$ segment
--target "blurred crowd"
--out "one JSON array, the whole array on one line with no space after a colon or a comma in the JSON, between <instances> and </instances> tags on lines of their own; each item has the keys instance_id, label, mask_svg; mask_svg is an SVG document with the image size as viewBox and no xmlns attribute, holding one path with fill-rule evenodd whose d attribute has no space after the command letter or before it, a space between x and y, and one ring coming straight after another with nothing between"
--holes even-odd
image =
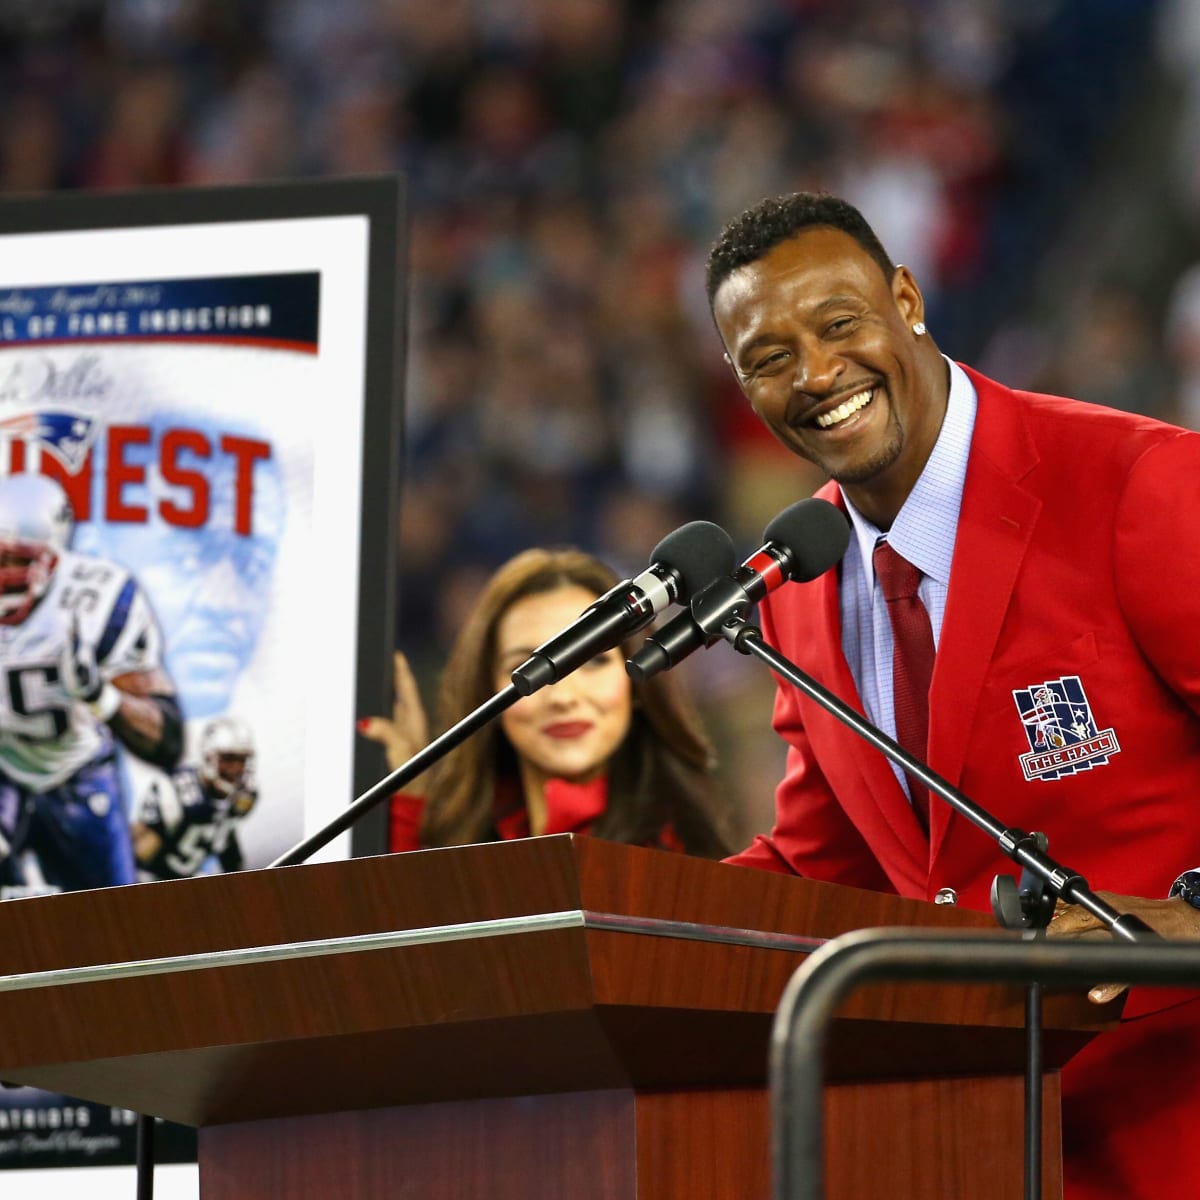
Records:
<instances>
[{"instance_id":1,"label":"blurred crowd","mask_svg":"<svg viewBox=\"0 0 1200 1200\"><path fill-rule=\"evenodd\" d=\"M1183 273L1199 231L1183 229L1171 256L1179 298L1156 308L1144 293L1166 280L1096 274L1082 298L1033 286L1109 156L1125 115L1143 103L1159 63L1170 80L1181 132L1171 194L1194 204L1200 185L1193 148L1200 127L1200 7L1186 0L336 0L6 0L0 7L0 188L6 191L211 184L400 171L407 181L411 291L398 642L428 681L482 577L514 551L533 544L577 543L633 574L658 539L682 521L703 517L723 523L747 552L772 514L820 482L762 433L724 366L705 306L701 274L708 245L727 218L763 195L809 187L833 189L857 203L927 291L930 328L948 354L1007 367L1006 383L1040 386L1200 424L1200 276ZM720 647L688 665L722 745L747 830L762 826L781 754L767 731L771 682ZM1052 314L1039 324L1025 308L1039 299ZM1166 328L1175 358L1160 351Z\"/></svg>"}]
</instances>

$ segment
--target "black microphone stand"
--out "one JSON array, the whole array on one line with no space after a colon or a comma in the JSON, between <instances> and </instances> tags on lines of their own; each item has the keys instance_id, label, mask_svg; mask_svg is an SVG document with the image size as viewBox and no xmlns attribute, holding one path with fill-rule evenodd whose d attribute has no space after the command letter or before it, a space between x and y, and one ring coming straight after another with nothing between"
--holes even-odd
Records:
<instances>
[{"instance_id":1,"label":"black microphone stand","mask_svg":"<svg viewBox=\"0 0 1200 1200\"><path fill-rule=\"evenodd\" d=\"M382 801L401 789L481 728L522 698L522 693L510 683L371 787L326 825L268 864L266 869L300 864ZM136 1200L153 1200L154 1143L155 1117L139 1113L136 1138Z\"/></svg>"},{"instance_id":2,"label":"black microphone stand","mask_svg":"<svg viewBox=\"0 0 1200 1200\"><path fill-rule=\"evenodd\" d=\"M1095 894L1082 876L1058 863L1046 853L1048 842L1045 834L1008 827L951 785L765 641L760 629L747 619L753 606L742 587L732 578L718 580L696 593L690 604L693 620L707 635L727 641L740 653L754 656L842 722L991 837L1004 854L1023 868L1019 885L1008 874L998 874L991 885L992 910L1001 927L1023 931L1027 938L1042 937L1054 913L1057 896L1084 908L1102 922L1114 936L1132 942L1158 939L1158 934L1134 914L1119 912ZM1025 1200L1039 1200L1041 1193L1041 1135L1042 1113L1041 1076L1042 985L1033 982L1026 992L1025 1112Z\"/></svg>"},{"instance_id":3,"label":"black microphone stand","mask_svg":"<svg viewBox=\"0 0 1200 1200\"><path fill-rule=\"evenodd\" d=\"M700 591L690 603L693 617L704 632L729 642L739 653L755 656L846 725L995 840L1002 852L1024 869L1021 884L993 883L993 908L999 923L1006 928L1025 929L1044 928L1053 914L1056 896L1086 909L1119 938L1132 942L1158 936L1136 915L1119 912L1093 892L1084 877L1054 861L1047 853L1045 835L1010 828L955 788L839 698L766 643L759 628L746 620L750 607L742 588L733 579L721 580Z\"/></svg>"},{"instance_id":4,"label":"black microphone stand","mask_svg":"<svg viewBox=\"0 0 1200 1200\"><path fill-rule=\"evenodd\" d=\"M510 683L415 754L399 767L373 785L329 823L268 864L267 869L300 864L354 823L383 799L397 792L477 731L522 698L522 693Z\"/></svg>"},{"instance_id":5,"label":"black microphone stand","mask_svg":"<svg viewBox=\"0 0 1200 1200\"><path fill-rule=\"evenodd\" d=\"M635 579L621 581L590 606L579 620L541 646L511 674L512 682L366 791L332 821L267 865L267 869L300 864L385 798L401 789L476 731L522 698L565 677L596 654L620 644L625 636L647 625L663 602L680 600L691 591L690 581L710 578L733 563L733 546L725 530L709 522L697 521L681 527L662 540L652 553L652 568ZM154 1118L141 1114L137 1125L137 1200L153 1200ZM642 581L652 576L648 591L643 591Z\"/></svg>"}]
</instances>

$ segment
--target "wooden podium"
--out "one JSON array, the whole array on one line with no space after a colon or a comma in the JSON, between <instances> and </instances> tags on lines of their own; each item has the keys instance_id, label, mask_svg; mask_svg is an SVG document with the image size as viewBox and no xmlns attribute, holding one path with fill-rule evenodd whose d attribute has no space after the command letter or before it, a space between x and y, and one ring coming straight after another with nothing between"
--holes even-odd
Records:
<instances>
[{"instance_id":1,"label":"wooden podium","mask_svg":"<svg viewBox=\"0 0 1200 1200\"><path fill-rule=\"evenodd\" d=\"M753 1200L770 1196L766 1047L777 999L808 947L852 928L889 925L989 928L982 914L565 835L530 840L285 868L7 902L0 909L7 978L0 980L0 1077L199 1126L201 1200L375 1198L527 1200ZM1022 993L1014 988L905 985L856 992L834 1024L827 1103L828 1196L1006 1200L1022 1193ZM1081 994L1047 997L1045 1197L1061 1196L1056 1068L1105 1024Z\"/></svg>"}]
</instances>

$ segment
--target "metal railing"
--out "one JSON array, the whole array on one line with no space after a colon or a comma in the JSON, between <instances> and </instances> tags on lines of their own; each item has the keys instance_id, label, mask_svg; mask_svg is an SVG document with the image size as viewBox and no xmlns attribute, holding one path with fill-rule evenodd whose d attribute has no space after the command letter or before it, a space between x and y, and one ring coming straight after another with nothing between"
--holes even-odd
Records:
<instances>
[{"instance_id":1,"label":"metal railing","mask_svg":"<svg viewBox=\"0 0 1200 1200\"><path fill-rule=\"evenodd\" d=\"M791 978L782 996L773 1027L770 1056L773 1183L773 1200L824 1200L823 1090L826 1034L836 1010L858 985L880 982L943 982L1037 984L1090 987L1101 981L1186 987L1200 985L1200 943L1089 943L1040 938L1032 941L1004 932L964 935L939 931L898 931L894 929L862 930L836 938L809 956Z\"/></svg>"}]
</instances>

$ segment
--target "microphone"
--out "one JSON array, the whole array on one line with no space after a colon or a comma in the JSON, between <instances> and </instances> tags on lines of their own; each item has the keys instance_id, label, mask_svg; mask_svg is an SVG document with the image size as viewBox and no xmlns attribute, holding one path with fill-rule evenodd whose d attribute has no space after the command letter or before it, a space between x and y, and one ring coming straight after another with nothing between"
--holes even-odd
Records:
<instances>
[{"instance_id":1,"label":"microphone","mask_svg":"<svg viewBox=\"0 0 1200 1200\"><path fill-rule=\"evenodd\" d=\"M705 520L688 523L666 536L652 551L650 567L637 576L617 584L585 610L575 622L538 648L511 675L512 686L524 697L547 685L558 681L594 657L619 645L626 637L650 623L656 615L673 603L686 602L698 589L732 570L734 550L730 536L719 526Z\"/></svg>"},{"instance_id":2,"label":"microphone","mask_svg":"<svg viewBox=\"0 0 1200 1200\"><path fill-rule=\"evenodd\" d=\"M850 522L831 502L809 497L790 506L773 518L764 531L765 542L733 574L731 580L713 577L692 595L695 600L718 584L732 585L729 590L744 597L746 607L752 606L789 580L807 583L839 562L849 544ZM627 673L639 683L675 665L702 646L712 645L718 638L701 628L691 611L680 613L650 637L626 663Z\"/></svg>"}]
</instances>

